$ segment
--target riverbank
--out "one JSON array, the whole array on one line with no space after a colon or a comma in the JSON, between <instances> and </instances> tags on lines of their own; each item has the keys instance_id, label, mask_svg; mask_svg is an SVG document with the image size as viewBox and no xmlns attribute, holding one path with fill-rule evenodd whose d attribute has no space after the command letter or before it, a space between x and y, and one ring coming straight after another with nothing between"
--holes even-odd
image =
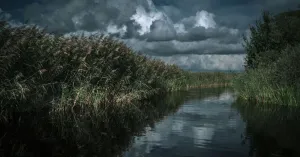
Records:
<instances>
[{"instance_id":1,"label":"riverbank","mask_svg":"<svg viewBox=\"0 0 300 157\"><path fill-rule=\"evenodd\" d=\"M241 74L235 78L232 82L232 86L238 93L239 98L245 101L249 101L253 103L264 104L272 104L283 105L296 106L300 104L300 100L299 87L298 85L292 86L279 84L274 81L274 70L263 68L265 69L259 69L248 71L247 73Z\"/></svg>"},{"instance_id":2,"label":"riverbank","mask_svg":"<svg viewBox=\"0 0 300 157\"><path fill-rule=\"evenodd\" d=\"M133 132L140 123L146 122L148 118L153 119L150 114L155 114L155 110L167 104L155 103L158 95L163 98L171 91L185 90L191 87L196 87L214 84L219 85L225 85L236 74L214 73L195 73L184 71L174 65L168 65L158 60L150 60L143 56L138 54L120 42L104 36L92 36L88 37L78 36L65 37L48 34L43 30L33 27L10 27L6 22L0 22L0 52L1 56L0 65L0 87L1 111L0 115L1 131L1 139L5 138L7 143L1 141L1 147L13 155L33 152L32 148L27 147L24 141L33 142L46 148L49 143L55 143L72 147L74 153L81 148L90 148L101 152L105 151L102 143L108 145L124 133ZM21 128L26 130L27 135L21 132L8 136L10 132L14 132ZM22 139L17 145L11 145L9 139L15 140ZM112 147L107 154L114 153L118 148ZM28 134L35 139L26 139ZM65 152L58 152L59 155ZM107 141L103 143L98 141Z\"/></svg>"},{"instance_id":3,"label":"riverbank","mask_svg":"<svg viewBox=\"0 0 300 157\"><path fill-rule=\"evenodd\" d=\"M299 58L300 47L299 43L300 35L300 10L294 10L272 15L267 12L263 12L261 19L256 22L256 25L250 27L250 38L244 38L244 46L247 53L245 60L245 73L241 74L234 79L232 84L242 99L263 104L273 104L294 106L300 104L300 96L299 92L300 88L300 70Z\"/></svg>"}]
</instances>

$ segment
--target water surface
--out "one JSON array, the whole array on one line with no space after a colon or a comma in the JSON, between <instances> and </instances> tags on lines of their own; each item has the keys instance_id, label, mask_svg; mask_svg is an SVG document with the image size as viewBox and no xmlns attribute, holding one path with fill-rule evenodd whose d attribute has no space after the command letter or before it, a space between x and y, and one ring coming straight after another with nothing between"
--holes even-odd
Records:
<instances>
[{"instance_id":1,"label":"water surface","mask_svg":"<svg viewBox=\"0 0 300 157\"><path fill-rule=\"evenodd\" d=\"M287 108L282 108L271 106L266 106L264 111L261 105L245 104L241 102L237 102L233 94L230 90L201 90L192 90L184 94L185 100L178 110L173 114L166 115L163 120L157 122L154 126L145 128L145 132L140 136L135 136L132 145L124 154L124 157L220 157L243 157L254 156L258 157L271 156L300 156L300 154L297 150L297 143L295 143L299 138L298 133L300 133L299 126L300 122L296 115L300 115L297 108L292 110ZM269 111L272 114L267 114L265 110Z\"/></svg>"},{"instance_id":2,"label":"water surface","mask_svg":"<svg viewBox=\"0 0 300 157\"><path fill-rule=\"evenodd\" d=\"M299 143L300 139L300 107L289 107L282 105L266 105L237 101L231 90L224 88L212 88L210 89L197 89L181 92L175 92L146 101L127 108L122 108L118 110L113 107L103 116L95 119L93 124L90 120L82 121L80 129L85 132L80 132L71 125L60 125L51 122L51 116L47 115L48 111L42 112L11 112L12 121L9 123L0 119L0 157L21 156L96 157L177 157L300 157ZM67 133L68 136L61 136L61 133ZM96 123L103 124L98 126L91 125ZM62 130L56 129L62 127Z\"/></svg>"}]
</instances>

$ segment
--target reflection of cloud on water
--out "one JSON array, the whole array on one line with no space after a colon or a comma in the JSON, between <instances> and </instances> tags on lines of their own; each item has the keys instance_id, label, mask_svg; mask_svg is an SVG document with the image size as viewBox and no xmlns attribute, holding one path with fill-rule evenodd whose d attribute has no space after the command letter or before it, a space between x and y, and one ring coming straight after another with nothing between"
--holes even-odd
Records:
<instances>
[{"instance_id":1,"label":"reflection of cloud on water","mask_svg":"<svg viewBox=\"0 0 300 157\"><path fill-rule=\"evenodd\" d=\"M220 95L221 96L215 97L209 97L202 100L204 101L208 101L217 102L224 101L228 103L228 102L231 103L234 101L234 97L232 93L230 92L225 92Z\"/></svg>"},{"instance_id":2,"label":"reflection of cloud on water","mask_svg":"<svg viewBox=\"0 0 300 157\"><path fill-rule=\"evenodd\" d=\"M237 112L229 107L234 100L233 94L226 92L218 96L205 98L201 100L193 100L185 102L176 113L167 117L160 122L156 123L155 127L151 129L150 127L146 129L145 136L137 137L130 151L126 152L125 157L146 156L152 156L153 151L155 152L167 149L177 152L177 147L186 147L190 149L206 149L204 150L213 149L229 149L231 146L236 147L240 147L240 135L236 135L243 132L243 123L236 113Z\"/></svg>"},{"instance_id":3,"label":"reflection of cloud on water","mask_svg":"<svg viewBox=\"0 0 300 157\"><path fill-rule=\"evenodd\" d=\"M173 132L181 132L183 129L184 125L184 121L180 120L173 120L172 131Z\"/></svg>"},{"instance_id":4,"label":"reflection of cloud on water","mask_svg":"<svg viewBox=\"0 0 300 157\"><path fill-rule=\"evenodd\" d=\"M196 146L197 147L204 148L207 143L207 142L211 141L212 138L214 133L214 128L206 127L193 127L192 130L193 128L194 139L194 143Z\"/></svg>"},{"instance_id":5,"label":"reflection of cloud on water","mask_svg":"<svg viewBox=\"0 0 300 157\"><path fill-rule=\"evenodd\" d=\"M229 106L233 103L235 99L234 100L233 94L229 93L230 92L226 92L217 97L210 97L200 100L194 100L188 101L178 110L177 114L189 115L190 116L195 116L197 115L201 117L201 116L208 117L217 116L221 114L223 112L228 113L226 112L230 112L230 108Z\"/></svg>"}]
</instances>

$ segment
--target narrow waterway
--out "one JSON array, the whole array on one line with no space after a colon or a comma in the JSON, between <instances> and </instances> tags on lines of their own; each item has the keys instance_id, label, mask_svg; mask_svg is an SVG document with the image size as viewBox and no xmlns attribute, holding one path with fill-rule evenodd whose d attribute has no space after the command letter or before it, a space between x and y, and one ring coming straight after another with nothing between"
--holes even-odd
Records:
<instances>
[{"instance_id":1,"label":"narrow waterway","mask_svg":"<svg viewBox=\"0 0 300 157\"><path fill-rule=\"evenodd\" d=\"M233 93L228 90L201 90L192 90L184 94L184 102L175 113L167 115L153 126L146 127L142 135L134 137L132 145L123 155L125 157L215 157L244 157L253 156L257 157L272 156L300 156L296 149L299 148L295 142L299 141L299 128L300 122L297 115L300 115L299 109L295 109L270 106L261 107L261 105L245 104L236 102Z\"/></svg>"},{"instance_id":2,"label":"narrow waterway","mask_svg":"<svg viewBox=\"0 0 300 157\"><path fill-rule=\"evenodd\" d=\"M0 157L18 156L71 157L181 157L300 157L300 111L299 107L289 107L282 105L264 105L237 101L231 89L221 88L208 88L206 89L195 89L187 91L170 93L166 95L153 98L153 100L138 105L133 109L129 111L123 110L116 112L117 110L108 111L110 119L109 126L95 127L89 121L85 121L80 129L84 130L85 135L81 132L74 132L74 127L57 125L47 118L47 113L40 112L34 113L28 112L12 113L11 116L15 117L13 122L0 121ZM97 120L97 123L105 122L103 116ZM61 137L62 133L66 133L71 138ZM63 130L57 130L58 126L63 127Z\"/></svg>"}]
</instances>

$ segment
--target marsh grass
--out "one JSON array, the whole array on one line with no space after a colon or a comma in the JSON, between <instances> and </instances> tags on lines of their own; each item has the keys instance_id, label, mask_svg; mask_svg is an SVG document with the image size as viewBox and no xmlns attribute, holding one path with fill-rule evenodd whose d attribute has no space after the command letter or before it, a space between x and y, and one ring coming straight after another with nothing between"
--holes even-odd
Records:
<instances>
[{"instance_id":1,"label":"marsh grass","mask_svg":"<svg viewBox=\"0 0 300 157\"><path fill-rule=\"evenodd\" d=\"M80 111L83 113L75 113L71 110L65 111L58 111L46 109L38 111L18 112L13 113L9 111L10 115L7 121L1 121L0 125L1 129L1 136L0 145L2 156L54 156L118 156L132 143L132 136L141 134L145 126L152 125L166 115L176 111L183 102L184 98L181 93L173 93L164 95L165 99L158 98L134 104L122 106L118 106L109 104L103 104L96 109L92 106L85 107L86 111Z\"/></svg>"},{"instance_id":2,"label":"marsh grass","mask_svg":"<svg viewBox=\"0 0 300 157\"><path fill-rule=\"evenodd\" d=\"M62 143L69 144L76 148L89 147L104 151L105 147L99 141L108 141L118 140L122 133L132 132L148 119L156 119L147 114L154 114L162 107L151 103L156 96L163 98L168 91L185 90L207 84L217 84L224 86L236 74L208 73L193 73L184 71L174 65L168 65L158 60L149 60L145 56L139 55L122 43L109 37L92 35L88 37L82 36L71 36L67 37L48 34L45 30L30 26L11 27L5 22L0 22L0 121L4 128L12 129L20 124L27 124L30 119L45 119L47 125L40 130L50 129L54 132L49 135L37 135L38 138L55 136ZM38 120L34 123L30 123L32 127L45 126ZM26 122L21 121L24 116ZM27 128L29 133L32 128Z\"/></svg>"},{"instance_id":3,"label":"marsh grass","mask_svg":"<svg viewBox=\"0 0 300 157\"><path fill-rule=\"evenodd\" d=\"M247 53L245 59L245 73L236 78L233 83L235 88L243 99L258 101L260 104L264 104L268 103L282 105L291 105L289 106L299 105L300 101L299 89L300 85L300 66L299 62L300 58L299 54L300 50L299 40L300 31L299 27L300 23L300 10L298 9L283 12L273 15L267 11L263 11L262 18L256 21L255 25L250 26L250 35L248 39L245 35L243 45Z\"/></svg>"},{"instance_id":4,"label":"marsh grass","mask_svg":"<svg viewBox=\"0 0 300 157\"><path fill-rule=\"evenodd\" d=\"M219 95L224 92L225 88L220 89L205 89L197 90L198 94L189 95L187 91L179 91L166 94L162 100L160 97L155 97L150 100L135 104L136 108L130 107L126 108L113 105L101 106L102 112L91 113L83 115L78 114L72 115L72 111L66 112L64 116L59 112L50 113L55 115L47 115L47 110L42 111L37 111L36 113L30 112L17 113L13 115L16 122L11 121L4 123L0 123L2 129L0 130L2 137L0 143L4 145L0 146L7 152L6 156L12 156L17 154L30 156L33 153L38 156L121 156L122 152L128 148L133 142L133 136L143 134L145 126L153 127L155 122L160 120L167 115L176 112L182 103L187 99L188 94L190 99L201 99L212 96ZM73 123L74 119L76 119L76 123ZM87 111L93 111L91 108Z\"/></svg>"},{"instance_id":5,"label":"marsh grass","mask_svg":"<svg viewBox=\"0 0 300 157\"><path fill-rule=\"evenodd\" d=\"M45 33L45 30L30 26L11 27L5 22L0 22L0 45L1 51L0 66L1 88L0 92L1 102L1 107L7 108L12 107L21 110L25 109L43 107L46 105L54 106L60 108L81 108L92 105L96 107L101 104L131 104L131 102L142 100L158 94L170 91L186 89L202 85L211 84L220 84L225 85L231 78L235 74L211 73L193 73L184 71L174 65L167 65L163 62L158 60L150 60L145 57L134 52L122 43L108 37L93 35L88 37L84 36L68 36L70 37L57 36Z\"/></svg>"},{"instance_id":6,"label":"marsh grass","mask_svg":"<svg viewBox=\"0 0 300 157\"><path fill-rule=\"evenodd\" d=\"M240 75L233 80L233 85L239 93L242 98L255 100L261 103L269 103L283 105L291 105L289 106L299 105L300 101L299 87L299 78L300 74L299 67L300 69L299 59L300 45L294 46L287 46L286 49L277 52L281 57L272 63L267 66L263 65L258 67L259 68L249 70L245 73Z\"/></svg>"},{"instance_id":7,"label":"marsh grass","mask_svg":"<svg viewBox=\"0 0 300 157\"><path fill-rule=\"evenodd\" d=\"M237 91L240 98L242 99L261 104L273 104L293 106L299 105L300 101L299 87L296 85L279 84L272 78L274 75L274 71L269 68L261 68L263 69L250 70L246 73L239 75L232 80L232 85L236 92Z\"/></svg>"}]
</instances>

